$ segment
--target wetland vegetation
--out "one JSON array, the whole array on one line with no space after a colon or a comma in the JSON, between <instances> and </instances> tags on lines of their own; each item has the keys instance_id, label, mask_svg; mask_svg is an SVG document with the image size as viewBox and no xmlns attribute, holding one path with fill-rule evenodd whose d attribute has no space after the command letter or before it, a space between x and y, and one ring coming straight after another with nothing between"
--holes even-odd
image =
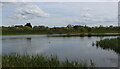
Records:
<instances>
[{"instance_id":1,"label":"wetland vegetation","mask_svg":"<svg viewBox=\"0 0 120 69\"><path fill-rule=\"evenodd\" d=\"M119 47L120 43L120 38L119 37L117 38L111 38L113 39L108 38L103 40L97 41L96 42L96 46L102 48L103 49L112 50L119 54L120 54L120 45ZM94 42L93 45L94 47Z\"/></svg>"},{"instance_id":2,"label":"wetland vegetation","mask_svg":"<svg viewBox=\"0 0 120 69\"><path fill-rule=\"evenodd\" d=\"M2 35L23 35L27 34L25 35L30 34L77 34L84 33L82 34L87 33L118 33L118 32L120 29L118 26L114 26L110 25L112 26L107 26L105 27L101 25L99 26L94 27L90 27L85 25L86 26L76 25L68 25L65 27L54 27L40 26L32 26L31 23L27 23L26 25L18 25L5 27L5 26L0 27L2 30ZM111 35L115 35L117 34L113 34Z\"/></svg>"},{"instance_id":3,"label":"wetland vegetation","mask_svg":"<svg viewBox=\"0 0 120 69\"><path fill-rule=\"evenodd\" d=\"M69 25L65 27L52 27L52 28L45 26L33 26L29 23L30 24L27 24L23 26L24 25L15 26L3 27L5 26L0 27L2 30L2 35L28 35L45 34L52 34L56 36L54 37L79 37L77 36L81 37L88 36L88 37L95 36L118 36L120 35L118 31L120 30L120 28L117 26L113 26L105 27L101 26L97 27L92 27L77 25ZM15 54L11 54L5 55L5 53L2 57L2 66L5 67L84 67L82 68L87 67L95 67L95 64L91 61L93 60L90 60L90 64L86 63L88 62L71 61L69 61L66 57L66 60L64 61L59 61L59 58L58 60L57 56L46 57L38 55L31 56L29 55L22 55L14 53ZM107 50L105 49L109 50L109 49L114 51L118 53L119 55L120 53L120 47L118 45L120 42L120 38L114 38L110 39L108 38L103 40L97 41L96 42L96 43L90 44L94 46L94 45L101 48ZM29 41L27 38L27 42L31 41L31 37ZM48 41L50 45L50 43L52 42ZM60 35L55 35L55 34L59 34ZM79 44L79 42L77 43ZM79 47L79 45L77 46ZM40 47L39 45L38 47Z\"/></svg>"},{"instance_id":4,"label":"wetland vegetation","mask_svg":"<svg viewBox=\"0 0 120 69\"><path fill-rule=\"evenodd\" d=\"M88 66L87 62L83 62L73 61L69 61L66 57L66 60L61 62L61 61L58 60L57 56L52 56L51 54L51 57L46 57L38 55L31 56L29 55L21 55L14 53L7 55L3 55L2 58L2 66L5 67L83 67L82 69L86 69L84 67L91 67L95 67L95 64L91 61L93 60L90 60L90 64Z\"/></svg>"}]
</instances>

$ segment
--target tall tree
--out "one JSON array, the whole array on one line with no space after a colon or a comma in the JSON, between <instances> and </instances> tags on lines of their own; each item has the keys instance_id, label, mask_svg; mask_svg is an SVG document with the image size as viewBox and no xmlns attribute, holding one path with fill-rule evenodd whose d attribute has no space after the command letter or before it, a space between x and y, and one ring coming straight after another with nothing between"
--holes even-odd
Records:
<instances>
[{"instance_id":1,"label":"tall tree","mask_svg":"<svg viewBox=\"0 0 120 69\"><path fill-rule=\"evenodd\" d=\"M32 28L32 27L31 23L28 23L24 26L27 26L31 28Z\"/></svg>"}]
</instances>

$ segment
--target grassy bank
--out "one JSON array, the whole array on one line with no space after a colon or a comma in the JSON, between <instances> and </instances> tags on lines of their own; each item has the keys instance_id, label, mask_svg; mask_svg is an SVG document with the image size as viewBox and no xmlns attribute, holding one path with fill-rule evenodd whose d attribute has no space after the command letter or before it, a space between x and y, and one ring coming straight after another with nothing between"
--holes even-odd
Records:
<instances>
[{"instance_id":1,"label":"grassy bank","mask_svg":"<svg viewBox=\"0 0 120 69\"><path fill-rule=\"evenodd\" d=\"M96 41L96 46L101 48L104 49L108 49L109 51L109 49L114 51L120 54L120 38L113 38L111 39L103 39L105 40ZM93 45L94 45L94 44L93 43Z\"/></svg>"},{"instance_id":2,"label":"grassy bank","mask_svg":"<svg viewBox=\"0 0 120 69\"><path fill-rule=\"evenodd\" d=\"M68 61L68 59L66 59L66 60L61 62L61 61L58 60L57 56L45 57L37 55L36 56L22 55L15 54L12 54L8 55L3 55L2 58L2 66L5 67L91 67L95 66L93 62L91 60L91 64L89 65L85 62L72 61Z\"/></svg>"},{"instance_id":3,"label":"grassy bank","mask_svg":"<svg viewBox=\"0 0 120 69\"><path fill-rule=\"evenodd\" d=\"M118 26L113 26L105 27L101 26L97 27L92 27L77 25L76 25L72 27L66 26L68 27L52 27L52 28L44 26L36 26L32 27L26 26L15 26L3 27L5 26L0 27L1 32L2 30L2 35L20 35L31 34L29 35L38 34L73 34L88 33L118 33L118 32L120 29Z\"/></svg>"}]
</instances>

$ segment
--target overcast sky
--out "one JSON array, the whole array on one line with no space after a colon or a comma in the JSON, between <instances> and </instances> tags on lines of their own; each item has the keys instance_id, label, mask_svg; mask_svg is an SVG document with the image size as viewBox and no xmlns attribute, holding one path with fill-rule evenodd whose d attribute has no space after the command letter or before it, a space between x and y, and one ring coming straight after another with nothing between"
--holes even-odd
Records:
<instances>
[{"instance_id":1,"label":"overcast sky","mask_svg":"<svg viewBox=\"0 0 120 69\"><path fill-rule=\"evenodd\" d=\"M0 1L5 2L118 2L120 0L0 0Z\"/></svg>"},{"instance_id":2,"label":"overcast sky","mask_svg":"<svg viewBox=\"0 0 120 69\"><path fill-rule=\"evenodd\" d=\"M16 0L11 0L14 2L5 2L1 4L0 3L0 8L3 8L0 11L2 14L2 18L1 16L2 21L2 25L6 26L17 25L23 25L28 22L31 22L33 26L34 25L43 25L52 27L57 26L65 26L69 24L76 25L83 25L92 26L105 25L103 26L116 25L117 27L118 23L118 5L117 0L102 0L103 1L108 1L106 2L96 2L101 0L92 0L90 1L97 1L95 2L19 2ZM2 0L5 1L9 1L7 0ZM83 1L87 1L89 0L85 0ZM35 0L30 0L32 1L34 1ZM29 0L25 0L27 1L29 1ZM80 0L82 1L84 0Z\"/></svg>"}]
</instances>

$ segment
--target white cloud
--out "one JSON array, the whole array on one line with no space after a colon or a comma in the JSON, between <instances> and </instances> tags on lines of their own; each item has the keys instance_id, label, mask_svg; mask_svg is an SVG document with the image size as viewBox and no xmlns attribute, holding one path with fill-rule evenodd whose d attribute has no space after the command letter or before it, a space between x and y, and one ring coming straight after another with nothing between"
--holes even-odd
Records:
<instances>
[{"instance_id":1,"label":"white cloud","mask_svg":"<svg viewBox=\"0 0 120 69\"><path fill-rule=\"evenodd\" d=\"M10 4L4 7L4 11L2 12L4 12L5 20L4 20L5 25L11 25L11 23L16 24L16 23L21 24L25 24L23 23L30 22L34 24L32 25L37 25L41 24L50 26L66 26L68 24L77 24L88 25L92 24L90 25L95 25L99 23L100 25L102 22L103 26L104 24L108 24L109 25L108 23L110 22L112 23L110 24L115 24L111 22L113 21L114 20L114 16L118 14L114 12L117 10L113 8L117 6L114 6L114 3L111 4L107 3L91 3L93 4L85 3L87 4L81 3L71 3L73 4L67 3L59 3L61 4L55 3L34 3L30 4L30 2L27 2L27 4L22 4L25 2L20 3L16 3L15 1L14 6L12 2L10 3ZM6 19L6 17L13 15L13 14L15 15L11 17L17 18L15 19L10 18L8 19L10 20ZM107 13L109 12L110 10L112 14ZM8 9L8 11L6 10L5 9ZM50 16L50 17L47 16L51 15ZM49 18L44 18L47 17ZM12 3L12 6L11 4ZM41 9L42 8L44 9ZM112 9L109 9L110 8ZM14 10L14 13L13 12ZM49 13L51 14L48 14ZM107 17L104 17L105 16ZM108 18L109 17L111 18Z\"/></svg>"},{"instance_id":2,"label":"white cloud","mask_svg":"<svg viewBox=\"0 0 120 69\"><path fill-rule=\"evenodd\" d=\"M117 23L117 16L116 18L114 17L103 17L105 16L101 17L97 17L93 16L95 17L83 17L76 19L75 20L76 23L80 23L89 24L110 24Z\"/></svg>"},{"instance_id":3,"label":"white cloud","mask_svg":"<svg viewBox=\"0 0 120 69\"><path fill-rule=\"evenodd\" d=\"M117 24L117 16L114 16L110 17L112 16L103 15L101 16L100 14L96 16L96 14L92 12L95 12L95 10L90 8L83 8L84 13L82 13L80 17L75 19L74 22L80 24L112 24L116 22ZM104 14L105 14L105 13L104 12Z\"/></svg>"},{"instance_id":4,"label":"white cloud","mask_svg":"<svg viewBox=\"0 0 120 69\"><path fill-rule=\"evenodd\" d=\"M1 2L17 2L19 0L1 0Z\"/></svg>"},{"instance_id":5,"label":"white cloud","mask_svg":"<svg viewBox=\"0 0 120 69\"><path fill-rule=\"evenodd\" d=\"M83 8L83 11L91 11L93 9L87 8Z\"/></svg>"},{"instance_id":6,"label":"white cloud","mask_svg":"<svg viewBox=\"0 0 120 69\"><path fill-rule=\"evenodd\" d=\"M87 18L93 17L94 16L88 13L84 14L83 13L82 17Z\"/></svg>"},{"instance_id":7,"label":"white cloud","mask_svg":"<svg viewBox=\"0 0 120 69\"><path fill-rule=\"evenodd\" d=\"M0 8L4 7L3 6L2 2L1 4L0 2Z\"/></svg>"},{"instance_id":8,"label":"white cloud","mask_svg":"<svg viewBox=\"0 0 120 69\"><path fill-rule=\"evenodd\" d=\"M120 0L2 0L2 2L118 2Z\"/></svg>"},{"instance_id":9,"label":"white cloud","mask_svg":"<svg viewBox=\"0 0 120 69\"><path fill-rule=\"evenodd\" d=\"M17 4L15 3L17 2L0 2L0 8L2 8L6 6L13 5Z\"/></svg>"},{"instance_id":10,"label":"white cloud","mask_svg":"<svg viewBox=\"0 0 120 69\"><path fill-rule=\"evenodd\" d=\"M49 14L45 12L36 5L30 4L21 4L25 7L21 7L17 8L15 12L13 17L15 18L22 19L32 19L36 17L47 17L51 14Z\"/></svg>"}]
</instances>

